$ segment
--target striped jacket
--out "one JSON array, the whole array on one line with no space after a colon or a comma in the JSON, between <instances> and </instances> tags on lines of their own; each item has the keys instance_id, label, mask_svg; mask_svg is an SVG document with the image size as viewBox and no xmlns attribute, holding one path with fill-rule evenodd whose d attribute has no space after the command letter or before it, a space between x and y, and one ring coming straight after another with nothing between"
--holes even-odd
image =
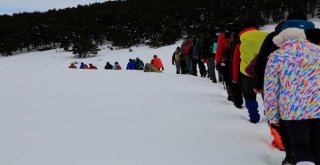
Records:
<instances>
[{"instance_id":1,"label":"striped jacket","mask_svg":"<svg viewBox=\"0 0 320 165\"><path fill-rule=\"evenodd\" d=\"M283 43L279 49L271 54L268 61L265 72L264 82L265 98L264 102L265 108L266 119L272 123L277 123L280 118L284 120L293 120L316 119L320 119L320 47L304 39L289 39Z\"/></svg>"}]
</instances>

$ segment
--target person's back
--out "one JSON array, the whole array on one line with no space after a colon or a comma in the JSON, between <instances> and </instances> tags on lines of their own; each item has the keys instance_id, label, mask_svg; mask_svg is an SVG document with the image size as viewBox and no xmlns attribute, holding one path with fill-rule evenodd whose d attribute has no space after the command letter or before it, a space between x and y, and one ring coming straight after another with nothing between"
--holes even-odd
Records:
<instances>
[{"instance_id":1,"label":"person's back","mask_svg":"<svg viewBox=\"0 0 320 165\"><path fill-rule=\"evenodd\" d=\"M127 65L126 70L134 70L135 68L135 62L131 59L130 59Z\"/></svg>"},{"instance_id":2,"label":"person's back","mask_svg":"<svg viewBox=\"0 0 320 165\"><path fill-rule=\"evenodd\" d=\"M282 120L284 124L286 131L290 138L290 144L293 151L294 158L296 163L304 162L307 164L320 164L320 151L316 149L320 149L320 102L319 104L320 97L319 93L320 89L320 47L318 46L320 42L320 30L310 29L310 31L315 30L315 33L311 32L307 38L309 30L305 30L306 37L302 32L304 30L293 28L294 29L287 28L272 40L281 48L270 54L266 67L264 79L264 87L265 97L264 101L266 118L270 123L277 124Z\"/></svg>"},{"instance_id":3,"label":"person's back","mask_svg":"<svg viewBox=\"0 0 320 165\"><path fill-rule=\"evenodd\" d=\"M250 29L245 29L241 35L240 33L240 42L241 40L240 49L240 60L241 58L240 67L240 72L245 75L248 75L246 71L245 70L246 68L254 58L259 52L261 46L264 40L268 34L267 32L260 31L254 28L248 28Z\"/></svg>"},{"instance_id":4,"label":"person's back","mask_svg":"<svg viewBox=\"0 0 320 165\"><path fill-rule=\"evenodd\" d=\"M110 70L114 69L113 68L113 67L108 61L105 67L105 69Z\"/></svg>"},{"instance_id":5,"label":"person's back","mask_svg":"<svg viewBox=\"0 0 320 165\"><path fill-rule=\"evenodd\" d=\"M97 67L90 63L88 69L97 69Z\"/></svg>"},{"instance_id":6,"label":"person's back","mask_svg":"<svg viewBox=\"0 0 320 165\"><path fill-rule=\"evenodd\" d=\"M85 65L82 61L79 68L80 69L84 69Z\"/></svg>"},{"instance_id":7,"label":"person's back","mask_svg":"<svg viewBox=\"0 0 320 165\"><path fill-rule=\"evenodd\" d=\"M122 70L122 68L117 61L116 63L115 61L115 64L113 68L115 69L113 70Z\"/></svg>"},{"instance_id":8,"label":"person's back","mask_svg":"<svg viewBox=\"0 0 320 165\"><path fill-rule=\"evenodd\" d=\"M72 62L68 68L73 69L77 69L77 68Z\"/></svg>"},{"instance_id":9,"label":"person's back","mask_svg":"<svg viewBox=\"0 0 320 165\"><path fill-rule=\"evenodd\" d=\"M135 69L138 70L143 70L144 68L144 64L142 60L140 60L137 56L135 64Z\"/></svg>"},{"instance_id":10,"label":"person's back","mask_svg":"<svg viewBox=\"0 0 320 165\"><path fill-rule=\"evenodd\" d=\"M307 18L305 14L300 12L296 12L289 14L286 21L280 23L276 26L275 31L271 32L265 39L261 47L258 55L257 56L256 62L253 67L254 69L253 75L254 83L254 87L256 92L262 93L263 89L264 76L266 64L270 53L278 49L278 45L277 47L273 42L272 39L277 35L283 30L287 28L291 28L293 27L303 29L314 29L315 27L313 23L308 21L307 22Z\"/></svg>"},{"instance_id":11,"label":"person's back","mask_svg":"<svg viewBox=\"0 0 320 165\"><path fill-rule=\"evenodd\" d=\"M160 58L158 58L155 54L154 57L151 62L151 63L156 69L161 70L161 69L164 70L164 67L162 62Z\"/></svg>"}]
</instances>

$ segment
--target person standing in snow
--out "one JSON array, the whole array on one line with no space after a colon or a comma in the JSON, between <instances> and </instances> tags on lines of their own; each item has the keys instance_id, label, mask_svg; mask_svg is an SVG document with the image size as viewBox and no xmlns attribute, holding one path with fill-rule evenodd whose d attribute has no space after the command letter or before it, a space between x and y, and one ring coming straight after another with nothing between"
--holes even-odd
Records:
<instances>
[{"instance_id":1,"label":"person standing in snow","mask_svg":"<svg viewBox=\"0 0 320 165\"><path fill-rule=\"evenodd\" d=\"M320 51L320 29L314 29L306 30L295 28L287 28L274 38L273 41L280 49L270 54L266 67L264 79L264 102L266 119L271 123L275 125L279 125L280 118L283 121L289 136L293 151L294 159L297 165L320 165L320 100Z\"/></svg>"},{"instance_id":2,"label":"person standing in snow","mask_svg":"<svg viewBox=\"0 0 320 165\"><path fill-rule=\"evenodd\" d=\"M175 65L176 67L176 74L180 74L181 72L180 57L181 52L181 48L179 47L178 46L172 56L172 65Z\"/></svg>"},{"instance_id":3,"label":"person standing in snow","mask_svg":"<svg viewBox=\"0 0 320 165\"><path fill-rule=\"evenodd\" d=\"M210 79L213 83L217 83L217 80L215 70L216 69L215 64L215 57L216 53L217 39L216 31L212 29L209 32L209 33L204 42L203 51L203 58L207 60L208 70L208 74Z\"/></svg>"},{"instance_id":4,"label":"person standing in snow","mask_svg":"<svg viewBox=\"0 0 320 165\"><path fill-rule=\"evenodd\" d=\"M239 34L240 39L241 43L236 46L235 55L234 53L233 60L232 80L235 84L241 81L245 101L245 105L248 110L250 121L252 123L258 123L260 120L260 115L258 109L258 103L256 99L256 94L253 90L253 80L247 73L245 69L250 63L258 53L263 42L268 33L261 31L257 30L257 26L255 20L247 19L242 22L242 29Z\"/></svg>"},{"instance_id":5,"label":"person standing in snow","mask_svg":"<svg viewBox=\"0 0 320 165\"><path fill-rule=\"evenodd\" d=\"M164 70L164 67L162 61L159 57L156 56L158 55L154 55L153 58L150 63L154 66L153 67L157 68L155 69L162 70L160 69Z\"/></svg>"},{"instance_id":6,"label":"person standing in snow","mask_svg":"<svg viewBox=\"0 0 320 165\"><path fill-rule=\"evenodd\" d=\"M267 35L260 49L259 53L256 57L256 61L254 64L253 69L254 91L257 93L263 94L263 90L264 76L266 64L268 60L268 56L274 51L278 49L278 46L273 43L272 39L282 31L286 28L291 27L295 27L303 29L314 29L315 27L313 23L308 21L306 15L301 12L294 12L289 14L286 21L279 23L276 27L274 31ZM293 164L293 157L292 150L288 134L285 125L284 127L284 123L281 119L279 122L279 127L269 123L271 132L275 139L272 142L272 146L279 149L285 149L286 155L285 159L283 160L283 164Z\"/></svg>"}]
</instances>

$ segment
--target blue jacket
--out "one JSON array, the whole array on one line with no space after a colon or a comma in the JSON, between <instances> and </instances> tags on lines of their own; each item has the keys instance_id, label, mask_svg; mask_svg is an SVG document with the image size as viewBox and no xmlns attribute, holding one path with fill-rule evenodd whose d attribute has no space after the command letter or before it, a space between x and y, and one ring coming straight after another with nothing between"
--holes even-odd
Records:
<instances>
[{"instance_id":1,"label":"blue jacket","mask_svg":"<svg viewBox=\"0 0 320 165\"><path fill-rule=\"evenodd\" d=\"M126 69L129 70L134 70L135 68L135 62L133 61L129 61L131 62L128 62Z\"/></svg>"}]
</instances>

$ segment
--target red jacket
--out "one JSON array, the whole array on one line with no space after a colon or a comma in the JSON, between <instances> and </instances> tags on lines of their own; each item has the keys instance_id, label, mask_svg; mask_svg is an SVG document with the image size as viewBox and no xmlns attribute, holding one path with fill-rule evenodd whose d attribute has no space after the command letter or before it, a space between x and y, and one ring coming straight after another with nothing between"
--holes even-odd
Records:
<instances>
[{"instance_id":1,"label":"red jacket","mask_svg":"<svg viewBox=\"0 0 320 165\"><path fill-rule=\"evenodd\" d=\"M151 64L156 68L159 70L162 68L163 70L163 67L164 69L163 64L160 58L155 58L151 60Z\"/></svg>"},{"instance_id":2,"label":"red jacket","mask_svg":"<svg viewBox=\"0 0 320 165\"><path fill-rule=\"evenodd\" d=\"M239 80L240 64L240 44L237 44L234 49L234 52L232 62L232 81L238 82Z\"/></svg>"},{"instance_id":3,"label":"red jacket","mask_svg":"<svg viewBox=\"0 0 320 165\"><path fill-rule=\"evenodd\" d=\"M225 51L228 45L227 46L226 42L224 42L226 38L227 38L225 33L221 33L218 38L217 45L217 49L215 58L216 64L221 64L222 62L223 54Z\"/></svg>"}]
</instances>

